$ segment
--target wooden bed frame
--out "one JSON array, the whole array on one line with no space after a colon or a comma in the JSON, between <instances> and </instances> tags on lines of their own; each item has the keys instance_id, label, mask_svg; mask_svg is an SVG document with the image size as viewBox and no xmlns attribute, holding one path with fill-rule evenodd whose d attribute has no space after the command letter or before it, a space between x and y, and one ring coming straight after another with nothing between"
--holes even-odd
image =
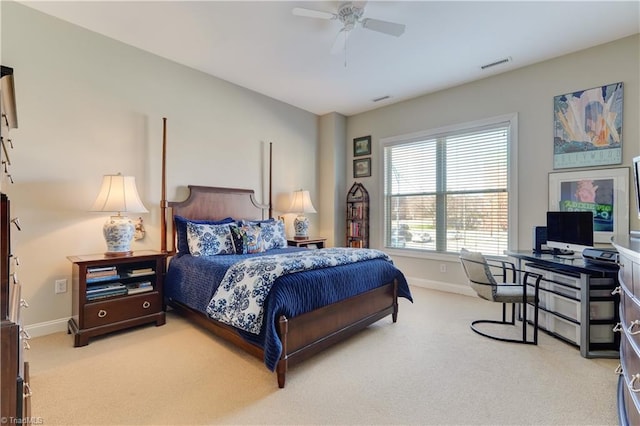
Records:
<instances>
[{"instance_id":1,"label":"wooden bed frame","mask_svg":"<svg viewBox=\"0 0 640 426\"><path fill-rule=\"evenodd\" d=\"M354 334L371 324L391 314L393 322L397 322L398 304L398 286L396 280L383 286L292 318L279 317L277 328L283 350L276 367L278 386L284 389L286 373L289 367ZM166 136L163 140L162 194L161 209L162 251L170 255L175 254L175 227L171 226L171 231L167 232L166 220L170 218L172 223L175 214L189 219L214 220L230 217L237 219L261 219L264 207L255 202L254 190L227 188L220 188L189 185L190 194L184 202L167 202L165 198L165 164ZM210 318L206 315L180 303L169 300L167 304L189 320L200 325L262 360L264 359L264 352L262 348L248 342L232 327ZM167 251L167 239L171 235L171 249Z\"/></svg>"}]
</instances>

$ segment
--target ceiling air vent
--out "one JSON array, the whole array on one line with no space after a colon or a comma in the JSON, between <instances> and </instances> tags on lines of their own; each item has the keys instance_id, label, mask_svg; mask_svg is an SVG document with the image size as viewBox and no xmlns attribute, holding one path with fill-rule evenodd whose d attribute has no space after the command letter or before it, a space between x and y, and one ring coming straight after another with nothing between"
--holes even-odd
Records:
<instances>
[{"instance_id":1,"label":"ceiling air vent","mask_svg":"<svg viewBox=\"0 0 640 426\"><path fill-rule=\"evenodd\" d=\"M480 66L482 70L499 65L510 62L511 61L511 57L507 57L502 59Z\"/></svg>"},{"instance_id":2,"label":"ceiling air vent","mask_svg":"<svg viewBox=\"0 0 640 426\"><path fill-rule=\"evenodd\" d=\"M372 100L375 104L375 102L379 102L390 98L389 94L384 96L376 98L375 98Z\"/></svg>"}]
</instances>

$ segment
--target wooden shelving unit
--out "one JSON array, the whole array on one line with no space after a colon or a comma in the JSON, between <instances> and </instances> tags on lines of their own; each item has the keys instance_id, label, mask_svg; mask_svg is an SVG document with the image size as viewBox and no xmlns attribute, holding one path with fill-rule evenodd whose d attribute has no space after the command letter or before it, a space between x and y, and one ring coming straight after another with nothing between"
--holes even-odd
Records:
<instances>
[{"instance_id":1,"label":"wooden shelving unit","mask_svg":"<svg viewBox=\"0 0 640 426\"><path fill-rule=\"evenodd\" d=\"M354 183L347 195L346 236L346 243L347 247L360 248L369 248L369 194L362 184L358 183Z\"/></svg>"}]
</instances>

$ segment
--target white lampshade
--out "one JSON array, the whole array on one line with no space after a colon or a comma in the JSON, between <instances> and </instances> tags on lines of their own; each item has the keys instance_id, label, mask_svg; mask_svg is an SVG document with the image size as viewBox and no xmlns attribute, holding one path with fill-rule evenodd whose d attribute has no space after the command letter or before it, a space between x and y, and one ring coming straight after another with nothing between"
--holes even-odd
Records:
<instances>
[{"instance_id":1,"label":"white lampshade","mask_svg":"<svg viewBox=\"0 0 640 426\"><path fill-rule=\"evenodd\" d=\"M135 182L135 177L131 176L124 176L119 174L115 175L104 175L101 188L92 208L91 211L110 212L137 212L146 213L148 211L142 203L138 194Z\"/></svg>"},{"instance_id":2,"label":"white lampshade","mask_svg":"<svg viewBox=\"0 0 640 426\"><path fill-rule=\"evenodd\" d=\"M119 174L116 175L105 175L103 178L101 189L90 211L109 212L113 212L118 214L115 216L111 216L103 226L103 232L107 245L108 250L105 254L108 256L126 256L131 255L130 245L135 232L135 225L127 216L121 216L121 212L135 212L146 213L148 211L142 203L137 192L134 176L123 176Z\"/></svg>"},{"instance_id":3,"label":"white lampshade","mask_svg":"<svg viewBox=\"0 0 640 426\"><path fill-rule=\"evenodd\" d=\"M289 212L294 213L317 213L310 199L309 191L305 190L299 190L293 192L292 202L289 209Z\"/></svg>"},{"instance_id":4,"label":"white lampshade","mask_svg":"<svg viewBox=\"0 0 640 426\"><path fill-rule=\"evenodd\" d=\"M304 213L317 213L310 199L309 191L303 190L302 189L294 192L292 198L292 202L289 209L289 212L298 214L294 221L295 237L297 239L305 239L309 237L308 234L309 222L308 218L304 216Z\"/></svg>"}]
</instances>

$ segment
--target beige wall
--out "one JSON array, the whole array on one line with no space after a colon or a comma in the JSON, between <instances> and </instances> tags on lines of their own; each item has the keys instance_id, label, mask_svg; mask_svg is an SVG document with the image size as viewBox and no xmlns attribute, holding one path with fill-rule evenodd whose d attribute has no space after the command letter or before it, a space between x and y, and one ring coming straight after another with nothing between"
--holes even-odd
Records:
<instances>
[{"instance_id":1,"label":"beige wall","mask_svg":"<svg viewBox=\"0 0 640 426\"><path fill-rule=\"evenodd\" d=\"M133 247L159 249L160 160L162 117L168 117L168 199L183 199L186 184L255 188L259 199L266 193L266 146L273 141L274 215L287 210L290 192L301 187L309 190L318 213L311 216L311 233L326 236L339 245L344 237L344 197L352 182L352 138L372 134L373 150L373 177L360 179L371 193L372 247L382 247L379 139L500 115L518 113L519 247L526 249L531 245L531 226L543 223L547 202L547 175L552 169L552 100L555 95L623 80L624 84L624 166L628 166L632 157L639 154L639 35L507 73L347 118L335 113L321 117L87 31L15 3L2 1L2 65L14 66L20 128L11 133L16 147L12 152L14 185L3 182L1 189L11 197L13 214L21 218L24 230L13 234L14 251L22 261L19 274L31 307L24 311L24 321L34 335L62 329L71 313L71 293L54 295L54 279L70 278L68 255L102 252L105 248L101 233L105 215L86 212L94 200L103 174L118 172L136 176L141 197L150 213L143 215L148 236ZM413 284L463 292L465 283L455 257L412 257L396 251L392 257ZM631 229L640 229L638 218L632 218ZM447 273L440 273L440 264L447 266ZM291 215L286 215L290 231Z\"/></svg>"},{"instance_id":2,"label":"beige wall","mask_svg":"<svg viewBox=\"0 0 640 426\"><path fill-rule=\"evenodd\" d=\"M548 173L553 171L552 156L553 124L553 96L622 81L624 85L623 136L623 166L630 166L632 157L640 155L639 119L640 115L640 65L640 36L636 35L624 39L492 77L347 118L347 140L364 135L372 135L373 151L373 176L361 180L371 194L372 247L383 247L382 225L381 168L380 139L513 113L518 113L518 219L518 249L532 249L532 226L545 224L548 198ZM455 256L413 256L407 252L393 251L393 258L414 284L459 291L466 281ZM635 203L629 193L631 214L630 229L640 229L640 222L635 213ZM351 148L347 146L347 176L351 178ZM447 273L439 272L444 263ZM345 192L351 183L345 184Z\"/></svg>"},{"instance_id":3,"label":"beige wall","mask_svg":"<svg viewBox=\"0 0 640 426\"><path fill-rule=\"evenodd\" d=\"M11 134L15 147L11 154L15 184L2 183L2 189L11 199L13 215L20 217L24 230L12 234L14 252L22 259L19 274L30 308L23 311L26 326L38 324L59 329L71 315L71 293L54 295L54 279L70 278L71 265L65 256L106 251L101 227L108 215L88 212L96 196L103 175L119 172L135 176L142 200L150 212L142 215L147 229L147 238L132 245L134 249L159 249L159 214L161 163L162 117L168 117L168 200L184 199L186 184L239 187L254 189L259 200L266 194L266 149L268 142L273 142L273 189L276 215L289 207L289 193L300 187L316 189L318 116L58 20L18 4L2 1L2 65L14 67L19 125ZM318 208L318 193L312 190L312 200ZM316 221L312 217L311 232L316 233Z\"/></svg>"}]
</instances>

